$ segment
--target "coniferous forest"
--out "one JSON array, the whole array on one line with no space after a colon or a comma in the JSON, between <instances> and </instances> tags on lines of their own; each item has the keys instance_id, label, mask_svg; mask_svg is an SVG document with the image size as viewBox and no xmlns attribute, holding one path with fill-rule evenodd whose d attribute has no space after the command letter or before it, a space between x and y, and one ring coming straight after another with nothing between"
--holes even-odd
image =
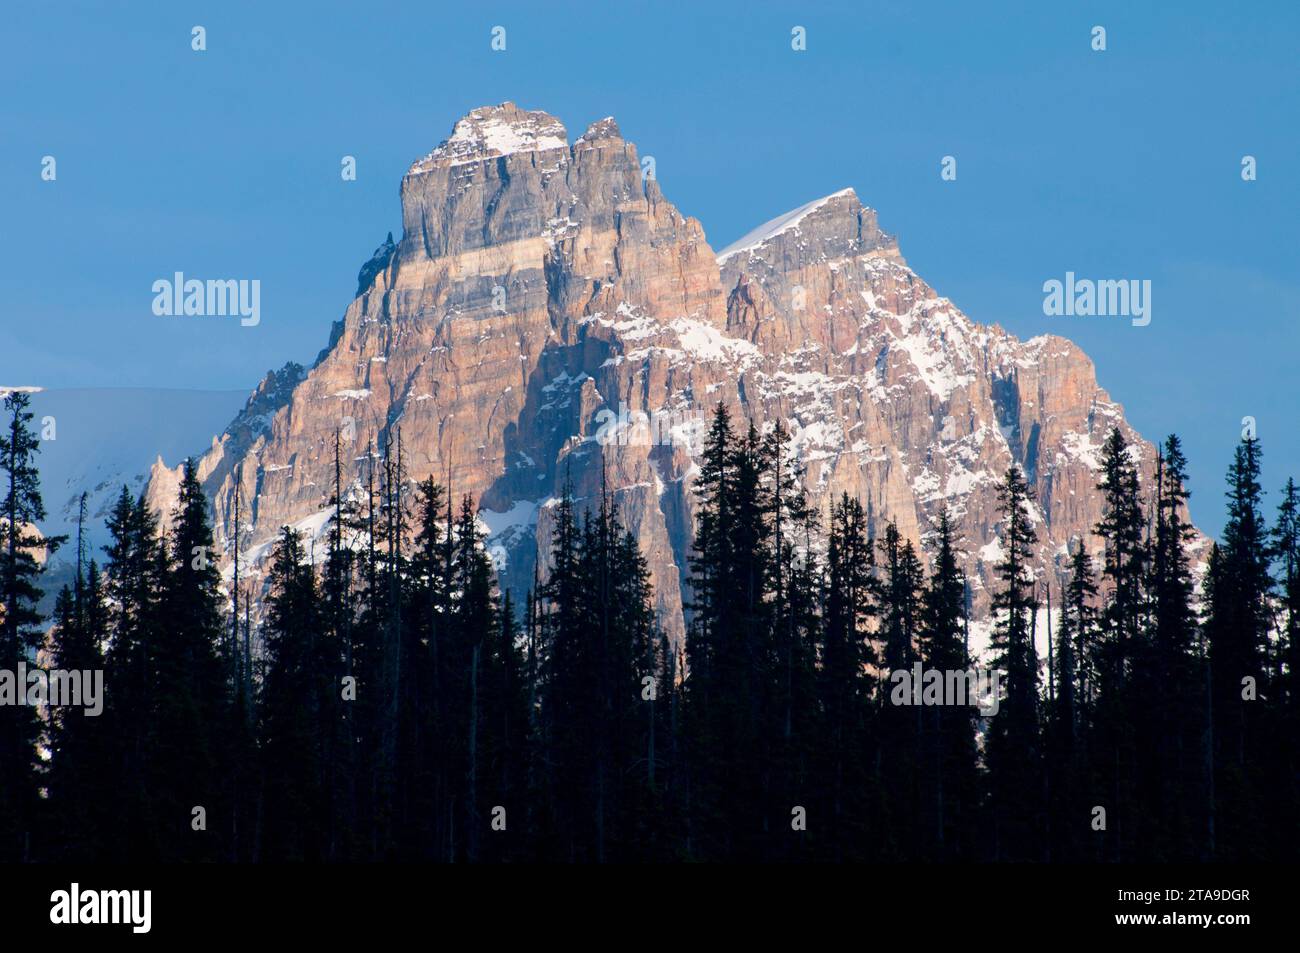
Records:
<instances>
[{"instance_id":1,"label":"coniferous forest","mask_svg":"<svg viewBox=\"0 0 1300 953\"><path fill-rule=\"evenodd\" d=\"M937 516L929 566L893 524L873 539L861 501L842 497L826 515L808 508L778 428L763 435L718 406L701 456L686 639L675 646L657 629L645 561L610 492L560 498L535 587L517 599L501 592L469 498L454 499L434 480L410 481L399 439L375 452L359 496L336 479L324 555L286 527L275 545L257 620L236 563L233 581L220 575L209 503L189 462L167 528L124 488L110 518L111 545L91 553L80 539L42 539L29 529L44 517L27 394L6 396L0 453L0 666L104 671L104 710L95 718L74 707L0 706L0 861L299 862L364 861L528 862L801 861L1183 861L1287 859L1296 855L1300 769L1300 492L1290 481L1266 512L1257 439L1242 440L1229 467L1228 521L1200 580L1189 556L1188 469L1176 435L1162 444L1153 480L1141 480L1119 430L1109 434L1098 479L1106 516L1071 553L1046 656L1035 649L1035 625L1046 587L1028 571L1035 537L1025 476L1013 466L1000 484L1001 542L990 665L1004 674L995 715L971 705L898 705L888 674L920 665L950 671L970 668L968 589L948 514ZM74 547L75 583L60 590L49 618L40 613L41 552Z\"/></svg>"}]
</instances>

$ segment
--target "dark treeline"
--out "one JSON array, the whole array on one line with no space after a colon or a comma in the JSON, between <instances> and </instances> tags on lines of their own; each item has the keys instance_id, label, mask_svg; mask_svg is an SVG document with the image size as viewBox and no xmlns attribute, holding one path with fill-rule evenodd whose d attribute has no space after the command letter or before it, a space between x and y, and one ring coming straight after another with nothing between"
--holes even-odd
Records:
<instances>
[{"instance_id":1,"label":"dark treeline","mask_svg":"<svg viewBox=\"0 0 1300 953\"><path fill-rule=\"evenodd\" d=\"M434 480L410 481L399 439L371 457L362 485L344 487L337 455L324 553L286 526L269 557L259 622L253 622L246 565L219 575L209 505L188 462L168 530L124 489L108 521L112 539L100 561L77 540L75 582L59 592L50 620L38 613L39 553L57 546L27 529L43 518L26 394L9 395L0 445L0 671L40 656L47 669L104 670L105 711L0 705L0 860L256 861L617 861L1180 860L1292 858L1297 847L1300 582L1300 493L1289 481L1274 520L1263 514L1257 441L1241 442L1229 473L1229 521L1197 595L1189 552L1186 463L1175 436L1166 440L1145 493L1121 433L1110 433L1099 476L1106 509L1091 550L1073 541L1045 655L1034 648L1048 591L1031 569L1036 537L1030 491L1017 467L1003 478L990 665L1003 673L995 715L971 704L912 704L889 673L971 670L969 591L951 518L941 511L929 536L930 567L892 523L873 539L870 516L856 499L834 500L827 520L809 508L783 431L738 430L719 406L699 460L697 533L689 568L686 639L675 645L657 627L646 562L609 492L578 498L570 485L553 505L540 579L519 606L501 592L469 498L455 499Z\"/></svg>"}]
</instances>

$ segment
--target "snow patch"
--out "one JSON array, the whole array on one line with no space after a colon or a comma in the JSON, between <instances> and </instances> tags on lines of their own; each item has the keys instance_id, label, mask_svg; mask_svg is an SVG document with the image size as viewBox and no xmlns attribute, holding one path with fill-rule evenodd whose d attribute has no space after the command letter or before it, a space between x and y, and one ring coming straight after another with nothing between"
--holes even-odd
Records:
<instances>
[{"instance_id":1,"label":"snow patch","mask_svg":"<svg viewBox=\"0 0 1300 953\"><path fill-rule=\"evenodd\" d=\"M409 174L420 174L428 171L438 164L457 166L512 154L568 148L566 129L558 120L541 111L528 112L516 109L511 103L475 110L457 122L450 137L430 153L412 165Z\"/></svg>"}]
</instances>

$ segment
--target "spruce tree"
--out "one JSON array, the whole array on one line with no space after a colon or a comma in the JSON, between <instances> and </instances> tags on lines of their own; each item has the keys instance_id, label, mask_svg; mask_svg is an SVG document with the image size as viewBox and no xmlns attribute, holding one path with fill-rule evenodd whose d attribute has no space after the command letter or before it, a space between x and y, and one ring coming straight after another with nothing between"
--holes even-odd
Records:
<instances>
[{"instance_id":1,"label":"spruce tree","mask_svg":"<svg viewBox=\"0 0 1300 953\"><path fill-rule=\"evenodd\" d=\"M1106 845L1110 859L1125 860L1140 853L1150 815L1141 807L1144 767L1138 763L1143 743L1141 731L1151 720L1150 703L1154 686L1145 615L1147 605L1144 589L1148 551L1145 542L1146 521L1142 510L1136 462L1120 429L1112 428L1103 449L1098 490L1102 493L1103 515L1094 530L1103 542L1103 561L1100 582L1104 603L1099 617L1102 645L1098 656L1096 701L1094 711L1095 742L1092 751L1097 772L1096 803L1107 809L1107 829L1098 839Z\"/></svg>"},{"instance_id":2,"label":"spruce tree","mask_svg":"<svg viewBox=\"0 0 1300 953\"><path fill-rule=\"evenodd\" d=\"M991 853L995 860L1040 860L1042 852L1040 813L1042 809L1041 743L1039 717L1039 683L1036 651L1031 638L1031 619L1037 608L1031 562L1036 535L1030 517L1031 494L1019 466L1011 465L997 493L1003 521L1001 540L1002 556L995 569L999 583L993 598L995 623L992 641L994 669L1001 671L1006 693L988 730L986 754L992 825Z\"/></svg>"},{"instance_id":3,"label":"spruce tree","mask_svg":"<svg viewBox=\"0 0 1300 953\"><path fill-rule=\"evenodd\" d=\"M446 513L449 508L443 487L430 476L417 487L414 546L410 561L410 625L416 633L417 654L407 664L415 681L416 703L416 729L409 742L414 749L407 768L414 772L407 837L422 858L443 859L448 834L446 804L449 781L447 774L448 662L449 623L451 611L448 588ZM349 610L341 607L345 620Z\"/></svg>"},{"instance_id":4,"label":"spruce tree","mask_svg":"<svg viewBox=\"0 0 1300 953\"><path fill-rule=\"evenodd\" d=\"M884 845L887 857L895 859L908 858L923 838L921 810L922 764L921 738L924 722L920 684L915 683L913 666L918 660L923 572L910 540L904 540L892 520L879 543L880 638L884 671L891 683L882 695L879 722L879 743L888 815L886 819Z\"/></svg>"},{"instance_id":5,"label":"spruce tree","mask_svg":"<svg viewBox=\"0 0 1300 953\"><path fill-rule=\"evenodd\" d=\"M763 436L760 456L764 502L770 536L766 546L769 555L768 606L774 667L774 697L770 700L773 740L763 767L765 787L772 792L774 804L808 805L814 796L812 751L820 741L816 707L816 646L819 635L819 569L817 555L819 528L800 482L802 474L784 424L778 419ZM811 854L814 837L782 837L773 855L787 860Z\"/></svg>"},{"instance_id":6,"label":"spruce tree","mask_svg":"<svg viewBox=\"0 0 1300 953\"><path fill-rule=\"evenodd\" d=\"M117 856L130 861L157 860L169 855L191 826L190 813L178 817L176 803L167 796L171 782L168 765L159 758L160 711L158 690L163 640L168 629L165 605L168 581L168 557L158 532L158 522L142 497L133 499L124 485L107 522L112 541L106 548L105 587L110 609L108 632L105 732L112 740L112 756L121 780L114 787L114 812L121 822L114 832Z\"/></svg>"},{"instance_id":7,"label":"spruce tree","mask_svg":"<svg viewBox=\"0 0 1300 953\"><path fill-rule=\"evenodd\" d=\"M575 860L590 854L594 840L593 752L586 736L597 715L592 709L592 641L583 618L584 584L581 556L581 532L575 506L572 483L567 478L554 511L547 578L540 591L541 631L539 641L539 684L542 745L549 755L543 759L540 786L543 793L543 850L555 852L564 859ZM585 779L570 783L567 779Z\"/></svg>"},{"instance_id":8,"label":"spruce tree","mask_svg":"<svg viewBox=\"0 0 1300 953\"><path fill-rule=\"evenodd\" d=\"M1274 730L1278 740L1277 773L1273 814L1276 819L1276 829L1290 832L1280 840L1279 851L1294 854L1300 840L1294 825L1285 823L1287 816L1293 816L1300 805L1300 489L1292 478L1283 489L1276 523L1272 533L1274 563L1280 575L1278 580L1280 621L1279 643L1277 649Z\"/></svg>"},{"instance_id":9,"label":"spruce tree","mask_svg":"<svg viewBox=\"0 0 1300 953\"><path fill-rule=\"evenodd\" d=\"M865 515L860 502L845 495L832 505L824 576L822 624L819 636L820 665L817 688L821 722L821 742L817 745L816 788L822 795L815 802L828 834L822 841L828 858L847 859L870 857L874 818L879 818L882 810L880 763L870 742L875 719L872 707L876 690L872 673L879 662L870 626L878 611L875 580L875 549L867 531Z\"/></svg>"},{"instance_id":10,"label":"spruce tree","mask_svg":"<svg viewBox=\"0 0 1300 953\"><path fill-rule=\"evenodd\" d=\"M222 656L231 650L221 609L224 601L207 499L199 482L193 459L184 462L177 506L174 510L170 540L170 560L160 607L165 626L158 634L154 675L157 728L153 755L161 764L156 806L170 828L175 817L183 819L166 855L175 859L226 859L235 833L231 827L233 794L228 782L236 753L229 744L233 737L228 729L234 687L229 678L235 659ZM208 816L208 831L199 833L190 829L191 810L202 805Z\"/></svg>"},{"instance_id":11,"label":"spruce tree","mask_svg":"<svg viewBox=\"0 0 1300 953\"><path fill-rule=\"evenodd\" d=\"M1093 699L1096 691L1099 646L1098 642L1095 601L1097 590L1089 555L1081 538L1070 556L1069 576L1064 590L1055 645L1056 673L1056 693L1048 713L1045 749L1049 759L1050 815L1053 861L1069 861L1086 857L1085 820L1090 805L1083 793L1090 787L1088 743L1092 726Z\"/></svg>"},{"instance_id":12,"label":"spruce tree","mask_svg":"<svg viewBox=\"0 0 1300 953\"><path fill-rule=\"evenodd\" d=\"M330 669L321 652L321 603L315 575L299 533L285 526L276 544L269 573L266 618L263 630L267 662L258 702L263 794L260 853L261 861L320 861L326 858L329 795L323 759L322 738L334 697L342 699L345 686L332 687L328 697L319 672Z\"/></svg>"},{"instance_id":13,"label":"spruce tree","mask_svg":"<svg viewBox=\"0 0 1300 953\"><path fill-rule=\"evenodd\" d=\"M508 740L507 709L513 710L513 692L502 698L499 687L507 682L506 668L519 668L513 658L514 646L505 646L495 590L495 573L477 527L473 501L464 496L456 528L456 549L453 582L458 598L453 611L452 625L466 677L463 685L465 714L461 727L465 738L464 790L459 802L459 828L463 833L462 858L471 862L481 859L484 838L489 835L493 807L506 806L512 792L507 789L499 769Z\"/></svg>"},{"instance_id":14,"label":"spruce tree","mask_svg":"<svg viewBox=\"0 0 1300 953\"><path fill-rule=\"evenodd\" d=\"M700 500L695 551L691 559L691 621L688 633L686 701L691 737L689 849L703 858L753 858L768 843L776 824L788 829L790 806L777 804L770 788L764 786L766 746L779 735L781 718L772 702L778 665L770 616L771 512L764 489L767 478L762 441L751 423L742 439L734 437L726 407L719 405L706 440L695 490Z\"/></svg>"},{"instance_id":15,"label":"spruce tree","mask_svg":"<svg viewBox=\"0 0 1300 953\"><path fill-rule=\"evenodd\" d=\"M1257 439L1249 436L1238 444L1228 475L1228 519L1210 565L1207 586L1208 613L1205 624L1211 674L1211 703L1213 715L1214 811L1218 855L1228 860L1265 856L1271 850L1260 801L1270 753L1266 744L1266 714L1272 691L1267 662L1271 596L1275 584L1270 574L1268 531L1262 513L1262 491L1259 483L1260 451Z\"/></svg>"},{"instance_id":16,"label":"spruce tree","mask_svg":"<svg viewBox=\"0 0 1300 953\"><path fill-rule=\"evenodd\" d=\"M972 834L977 822L975 719L978 710L968 697L964 705L961 699L948 699L955 703L933 706L925 711L922 774L926 806L921 838L928 856L938 859L970 859L974 849ZM931 577L923 595L922 622L918 641L921 659L926 668L944 672L970 672L970 662L965 642L966 605L965 586L958 564L957 542L947 507L939 512Z\"/></svg>"},{"instance_id":17,"label":"spruce tree","mask_svg":"<svg viewBox=\"0 0 1300 953\"><path fill-rule=\"evenodd\" d=\"M46 787L51 822L44 859L99 862L106 859L109 846L104 835L116 821L107 811L108 784L116 768L105 757L108 739L101 730L102 707L98 714L83 706L51 707L47 731L50 756ZM104 661L99 640L106 628L108 611L98 568L92 559L87 571L77 568L75 591L64 586L56 599L53 626L48 644L50 668L103 677Z\"/></svg>"},{"instance_id":18,"label":"spruce tree","mask_svg":"<svg viewBox=\"0 0 1300 953\"><path fill-rule=\"evenodd\" d=\"M1159 452L1155 483L1155 525L1149 567L1150 634L1145 678L1135 689L1143 694L1135 707L1140 716L1138 748L1153 753L1144 762L1142 812L1149 834L1142 848L1142 857L1161 860L1196 859L1205 806L1198 804L1197 792L1204 790L1201 741L1204 674L1194 652L1197 634L1194 582L1187 548L1196 535L1187 516L1187 466L1178 437L1170 434Z\"/></svg>"},{"instance_id":19,"label":"spruce tree","mask_svg":"<svg viewBox=\"0 0 1300 953\"><path fill-rule=\"evenodd\" d=\"M42 538L33 528L45 515L35 458L41 444L31 428L30 395L19 390L5 394L3 429L0 433L0 564L0 670L7 670L16 681L19 663L34 661L34 652L40 643L42 616L36 607L41 595L37 582L42 570L36 557L53 553L63 538ZM0 862L28 859L38 807L36 741L39 731L36 708L11 699L0 705ZM26 684L14 684L14 692L26 692Z\"/></svg>"}]
</instances>

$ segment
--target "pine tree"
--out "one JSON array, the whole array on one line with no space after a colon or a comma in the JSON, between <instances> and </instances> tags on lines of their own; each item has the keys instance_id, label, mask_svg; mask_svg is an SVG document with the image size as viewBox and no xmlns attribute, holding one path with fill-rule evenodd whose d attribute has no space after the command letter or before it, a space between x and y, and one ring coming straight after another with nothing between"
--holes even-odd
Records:
<instances>
[{"instance_id":1,"label":"pine tree","mask_svg":"<svg viewBox=\"0 0 1300 953\"><path fill-rule=\"evenodd\" d=\"M581 542L572 484L567 475L554 513L547 578L539 593L541 620L538 651L541 745L549 755L544 758L540 781L544 806L542 850L574 861L588 854L594 839L593 821L595 810L592 786L592 751L585 735L597 716L592 707L592 680L591 641L582 614L584 580L581 565ZM588 779L570 783L565 779Z\"/></svg>"},{"instance_id":2,"label":"pine tree","mask_svg":"<svg viewBox=\"0 0 1300 953\"><path fill-rule=\"evenodd\" d=\"M770 701L769 718L776 720L767 730L775 732L764 766L764 787L772 792L773 803L807 806L816 796L811 752L821 740L816 709L816 651L820 634L819 595L820 574L814 540L819 531L800 481L802 474L784 425L778 419L763 436L760 454L763 506L768 516L769 578L767 582L775 696ZM804 837L783 837L774 855L789 860L812 854L813 838Z\"/></svg>"},{"instance_id":3,"label":"pine tree","mask_svg":"<svg viewBox=\"0 0 1300 953\"><path fill-rule=\"evenodd\" d=\"M1258 441L1249 436L1238 445L1228 476L1228 520L1210 564L1207 586L1208 613L1205 624L1211 673L1216 847L1220 858L1241 859L1266 855L1270 848L1259 802L1262 795L1260 772L1267 766L1270 753L1265 748L1266 707L1272 690L1267 663L1270 600L1274 584L1270 574L1268 532L1263 519L1259 479L1260 453Z\"/></svg>"},{"instance_id":4,"label":"pine tree","mask_svg":"<svg viewBox=\"0 0 1300 953\"><path fill-rule=\"evenodd\" d=\"M868 741L875 721L871 707L876 690L871 674L878 662L870 626L878 611L875 581L875 549L867 534L866 519L860 502L845 495L832 505L827 549L819 653L821 661L817 689L820 706L822 742L817 747L818 814L825 818L827 855L841 860L870 856L871 823L881 812L879 761Z\"/></svg>"},{"instance_id":5,"label":"pine tree","mask_svg":"<svg viewBox=\"0 0 1300 953\"><path fill-rule=\"evenodd\" d=\"M1143 762L1145 780L1141 811L1150 834L1141 856L1168 860L1196 858L1205 807L1196 804L1195 792L1204 790L1201 751L1204 673L1194 651L1197 634L1194 585L1187 548L1196 535L1187 517L1186 461L1177 435L1168 436L1157 459L1155 502L1155 527L1149 566L1150 635L1145 678L1135 689L1143 694L1136 707L1140 714L1138 749L1154 753Z\"/></svg>"},{"instance_id":6,"label":"pine tree","mask_svg":"<svg viewBox=\"0 0 1300 953\"><path fill-rule=\"evenodd\" d=\"M1144 521L1139 493L1137 470L1122 431L1112 427L1102 454L1102 478L1097 487L1103 494L1104 514L1095 531L1105 544L1102 579L1109 592L1102 620L1112 653L1110 676L1118 681L1122 680L1137 650L1134 644L1141 634L1139 618L1143 608L1142 587L1145 552L1143 546Z\"/></svg>"},{"instance_id":7,"label":"pine tree","mask_svg":"<svg viewBox=\"0 0 1300 953\"><path fill-rule=\"evenodd\" d=\"M719 404L702 454L703 462L695 486L700 503L691 578L691 620L686 643L688 670L685 700L691 738L688 849L702 857L742 859L755 856L775 824L788 825L789 805L776 805L764 784L766 747L779 733L780 717L772 703L778 666L770 616L771 512L763 488L767 477L761 439L751 423L743 439L734 438L726 408Z\"/></svg>"},{"instance_id":8,"label":"pine tree","mask_svg":"<svg viewBox=\"0 0 1300 953\"><path fill-rule=\"evenodd\" d=\"M96 712L84 706L51 707L47 730L50 759L46 785L51 821L45 858L83 862L105 860L108 847L104 834L116 820L104 810L109 796L105 785L114 768L104 757L108 740L100 730L102 710ZM87 570L77 567L75 590L64 586L57 597L48 648L51 669L103 675L104 663L98 635L106 630L108 610L97 565L92 560Z\"/></svg>"},{"instance_id":9,"label":"pine tree","mask_svg":"<svg viewBox=\"0 0 1300 953\"><path fill-rule=\"evenodd\" d=\"M918 660L923 572L910 540L903 540L895 523L889 522L879 543L880 632L883 666L892 683L889 692L882 693L879 726L879 741L888 817L886 821L886 856L901 859L910 856L924 837L920 813L922 778L921 737L924 721L919 684L915 684L913 666ZM899 681L906 674L907 682Z\"/></svg>"},{"instance_id":10,"label":"pine tree","mask_svg":"<svg viewBox=\"0 0 1300 953\"><path fill-rule=\"evenodd\" d=\"M1289 831L1290 835L1282 838L1278 850L1285 855L1294 855L1300 836L1285 820L1288 815L1293 817L1300 804L1300 489L1292 478L1283 489L1276 523L1272 533L1273 557L1279 571L1280 644L1277 649L1274 733L1279 742L1275 788L1275 829Z\"/></svg>"},{"instance_id":11,"label":"pine tree","mask_svg":"<svg viewBox=\"0 0 1300 953\"><path fill-rule=\"evenodd\" d=\"M156 729L153 755L160 763L159 786L155 793L155 807L164 818L182 818L187 822L173 828L181 832L164 848L171 859L225 859L235 832L231 829L233 794L228 782L236 753L230 746L229 720L234 686L227 680L235 659L222 656L231 649L222 614L223 599L207 499L199 482L194 460L185 460L170 540L170 560L160 607L167 630L158 632L155 678ZM187 824L194 806L203 806L208 815L209 830L197 837Z\"/></svg>"},{"instance_id":12,"label":"pine tree","mask_svg":"<svg viewBox=\"0 0 1300 953\"><path fill-rule=\"evenodd\" d=\"M884 536L879 542L880 557L882 614L881 627L884 666L889 670L909 669L917 656L922 578L921 568L910 540L903 540L895 523L889 522L886 527Z\"/></svg>"},{"instance_id":13,"label":"pine tree","mask_svg":"<svg viewBox=\"0 0 1300 953\"><path fill-rule=\"evenodd\" d=\"M1156 515L1156 529L1151 562L1151 588L1153 638L1165 674L1177 681L1187 674L1181 670L1195 642L1197 620L1193 603L1194 585L1187 547L1195 537L1195 532L1187 517L1187 464L1177 435L1169 435L1158 459Z\"/></svg>"},{"instance_id":14,"label":"pine tree","mask_svg":"<svg viewBox=\"0 0 1300 953\"><path fill-rule=\"evenodd\" d=\"M322 730L328 723L334 697L342 699L344 686L331 687L329 695L319 673L332 670L321 651L321 603L314 573L298 532L285 526L274 549L269 575L266 619L263 630L267 663L258 703L263 793L260 856L262 861L319 861L325 859L328 828L328 791L322 747Z\"/></svg>"},{"instance_id":15,"label":"pine tree","mask_svg":"<svg viewBox=\"0 0 1300 953\"><path fill-rule=\"evenodd\" d=\"M650 787L654 762L646 734L657 726L640 712L647 678L653 679L651 695L657 695L663 674L655 659L655 638L648 569L633 536L620 526L618 508L602 487L598 510L585 512L579 527L571 484L567 484L557 507L548 580L542 588L542 662L538 692L547 758L543 799L548 806L549 843L572 859L598 861L630 858L642 847L637 832L654 828L654 819L643 816L658 803Z\"/></svg>"},{"instance_id":16,"label":"pine tree","mask_svg":"<svg viewBox=\"0 0 1300 953\"><path fill-rule=\"evenodd\" d=\"M4 428L0 435L0 575L0 670L8 670L16 681L19 663L32 659L41 639L42 616L36 607L41 595L37 582L41 572L36 556L54 552L63 538L43 538L32 529L45 516L35 459L41 443L31 429L30 395L16 390L4 396ZM0 861L16 861L28 858L38 808L36 743L39 727L35 708L10 699L0 706ZM14 684L14 692L26 692L27 685Z\"/></svg>"},{"instance_id":17,"label":"pine tree","mask_svg":"<svg viewBox=\"0 0 1300 953\"><path fill-rule=\"evenodd\" d=\"M1089 806L1083 793L1088 787L1089 758L1088 743L1092 726L1093 701L1096 690L1099 647L1095 603L1097 591L1089 556L1081 539L1070 556L1070 571L1063 595L1055 648L1056 670L1056 693L1048 713L1046 748L1050 765L1049 782L1053 861L1077 860L1084 856L1084 822Z\"/></svg>"},{"instance_id":18,"label":"pine tree","mask_svg":"<svg viewBox=\"0 0 1300 953\"><path fill-rule=\"evenodd\" d=\"M1279 583L1282 617L1281 631L1282 637L1277 663L1280 700L1284 702L1292 726L1300 727L1300 628L1300 488L1289 478L1283 490L1276 523L1272 531L1273 555L1281 574Z\"/></svg>"},{"instance_id":19,"label":"pine tree","mask_svg":"<svg viewBox=\"0 0 1300 953\"><path fill-rule=\"evenodd\" d=\"M426 859L444 859L448 840L446 802L450 780L447 775L448 661L450 608L448 535L445 526L449 507L443 487L430 476L417 487L414 547L410 560L410 624L416 635L417 654L408 661L416 695L415 730L409 741L413 750L407 768L415 773L410 790L410 814L406 839L418 848L415 852Z\"/></svg>"},{"instance_id":20,"label":"pine tree","mask_svg":"<svg viewBox=\"0 0 1300 953\"><path fill-rule=\"evenodd\" d=\"M158 521L141 497L133 500L125 485L107 521L111 539L105 571L107 596L110 607L106 664L108 674L104 733L113 740L112 758L121 779L114 787L114 812L121 824L113 831L115 856L134 861L162 859L190 827L190 813L178 817L165 812L176 809L173 802L162 803L161 795L169 788L168 765L159 759L159 708L158 697L161 643L169 627L164 609L168 577L168 558L158 533Z\"/></svg>"},{"instance_id":21,"label":"pine tree","mask_svg":"<svg viewBox=\"0 0 1300 953\"><path fill-rule=\"evenodd\" d=\"M645 754L647 722L639 715L647 678L657 682L663 677L652 657L656 637L649 569L634 536L622 526L619 507L603 492L601 507L595 517L597 584L588 591L600 600L593 607L600 622L604 659L601 690L604 699L605 723L603 798L609 820L604 856L628 859L634 857L639 847L640 812L654 810L645 775L636 769Z\"/></svg>"},{"instance_id":22,"label":"pine tree","mask_svg":"<svg viewBox=\"0 0 1300 953\"><path fill-rule=\"evenodd\" d=\"M388 756L386 726L392 698L392 683L386 680L392 659L387 647L391 624L389 580L387 574L385 502L383 476L386 454L381 454L372 443L365 458L364 482L354 516L344 511L343 526L355 534L360 546L355 558L356 590L352 597L353 613L348 639L339 647L346 660L348 677L354 680L355 698L347 702L344 711L350 727L348 750L356 754L350 772L355 797L352 801L357 825L352 834L354 856L359 859L381 859L389 847L387 835L392 826L387 782Z\"/></svg>"},{"instance_id":23,"label":"pine tree","mask_svg":"<svg viewBox=\"0 0 1300 953\"><path fill-rule=\"evenodd\" d=\"M1139 730L1150 721L1149 703L1154 689L1145 613L1147 606L1143 585L1146 575L1145 519L1142 511L1136 463L1121 430L1112 427L1102 453L1100 489L1103 499L1103 516L1094 531L1102 540L1104 554L1100 584L1105 600L1100 616L1101 650L1098 654L1096 701L1094 711L1095 742L1091 750L1097 772L1097 799L1108 811L1107 831L1098 837L1109 849L1111 860L1128 859L1141 851L1148 817L1142 806Z\"/></svg>"},{"instance_id":24,"label":"pine tree","mask_svg":"<svg viewBox=\"0 0 1300 953\"><path fill-rule=\"evenodd\" d=\"M226 763L223 767L228 791L231 836L230 855L236 861L248 862L256 858L259 768L257 750L253 654L252 650L251 593L242 591L240 579L243 558L242 553L241 468L234 473L233 524L229 546L231 558L230 612L223 656L229 687L228 729L223 746Z\"/></svg>"},{"instance_id":25,"label":"pine tree","mask_svg":"<svg viewBox=\"0 0 1300 953\"><path fill-rule=\"evenodd\" d=\"M1040 820L1042 788L1037 655L1031 637L1031 619L1037 608L1030 562L1036 537L1030 517L1031 494L1019 466L1011 466L997 491L1003 521L1002 556L996 567L999 584L993 599L995 626L992 641L994 668L1002 672L1007 692L989 726L986 754L992 823L992 855L995 859L1032 860L1041 858Z\"/></svg>"},{"instance_id":26,"label":"pine tree","mask_svg":"<svg viewBox=\"0 0 1300 953\"><path fill-rule=\"evenodd\" d=\"M929 807L924 822L922 842L928 845L927 854L938 859L970 859L974 849L972 833L977 823L975 706L953 699L957 703L930 707L926 712L922 774ZM965 584L957 563L956 539L947 507L940 511L937 523L935 553L930 579L923 596L922 621L918 642L924 667L942 672L970 672L970 661L965 643L966 603Z\"/></svg>"},{"instance_id":27,"label":"pine tree","mask_svg":"<svg viewBox=\"0 0 1300 953\"><path fill-rule=\"evenodd\" d=\"M514 666L513 646L505 647L501 635L493 566L484 549L475 518L475 509L471 498L464 497L456 529L456 551L452 582L459 597L453 611L452 624L467 676L465 688L466 715L463 725L466 755L464 792L459 801L460 828L464 833L463 858L472 862L480 859L483 838L488 834L492 808L510 799L496 766L506 744L504 726L508 701L494 696L492 687L503 683L505 666Z\"/></svg>"}]
</instances>

